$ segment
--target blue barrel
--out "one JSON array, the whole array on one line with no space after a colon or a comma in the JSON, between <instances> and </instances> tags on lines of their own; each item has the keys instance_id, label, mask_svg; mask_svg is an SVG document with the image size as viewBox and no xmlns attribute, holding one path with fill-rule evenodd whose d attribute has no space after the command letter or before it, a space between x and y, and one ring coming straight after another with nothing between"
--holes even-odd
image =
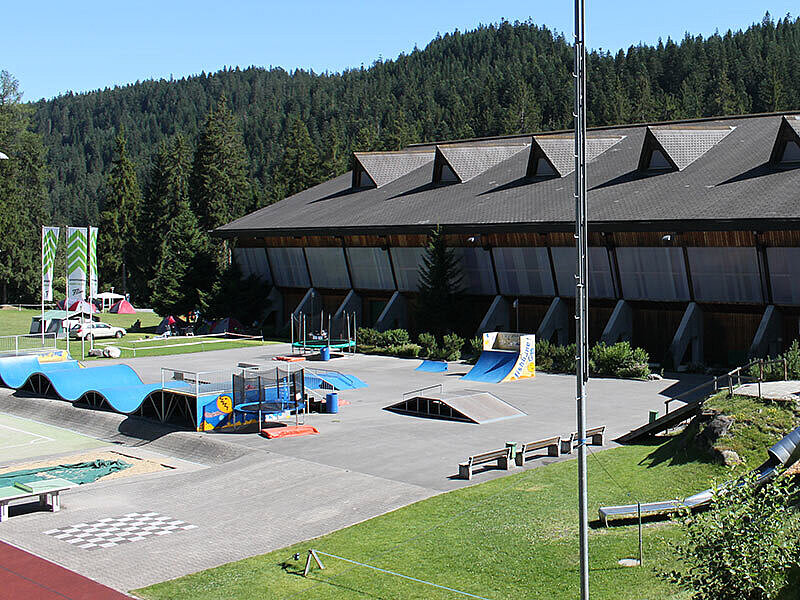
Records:
<instances>
[{"instance_id":1,"label":"blue barrel","mask_svg":"<svg viewBox=\"0 0 800 600\"><path fill-rule=\"evenodd\" d=\"M332 414L338 413L338 392L326 393L326 412Z\"/></svg>"},{"instance_id":2,"label":"blue barrel","mask_svg":"<svg viewBox=\"0 0 800 600\"><path fill-rule=\"evenodd\" d=\"M326 346L320 349L320 360L323 361L329 361L330 359L330 347Z\"/></svg>"}]
</instances>

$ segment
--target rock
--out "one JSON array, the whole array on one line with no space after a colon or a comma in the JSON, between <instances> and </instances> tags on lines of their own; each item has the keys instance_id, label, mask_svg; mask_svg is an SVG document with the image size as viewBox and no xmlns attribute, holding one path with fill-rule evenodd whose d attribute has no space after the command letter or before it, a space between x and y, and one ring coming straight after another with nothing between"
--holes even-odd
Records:
<instances>
[{"instance_id":1,"label":"rock","mask_svg":"<svg viewBox=\"0 0 800 600\"><path fill-rule=\"evenodd\" d=\"M104 350L100 348L93 348L88 351L88 356L97 357L103 357L104 355Z\"/></svg>"},{"instance_id":2,"label":"rock","mask_svg":"<svg viewBox=\"0 0 800 600\"><path fill-rule=\"evenodd\" d=\"M648 380L653 381L659 381L663 379L661 375L654 373L652 373L648 375Z\"/></svg>"},{"instance_id":3,"label":"rock","mask_svg":"<svg viewBox=\"0 0 800 600\"><path fill-rule=\"evenodd\" d=\"M103 354L105 357L114 358L119 358L121 354L121 350L117 347L113 346L109 346L104 349Z\"/></svg>"},{"instance_id":4,"label":"rock","mask_svg":"<svg viewBox=\"0 0 800 600\"><path fill-rule=\"evenodd\" d=\"M698 446L705 451L711 451L714 447L719 439L727 434L734 421L732 417L720 414L715 411L705 411L696 417L699 421L701 428L695 439Z\"/></svg>"},{"instance_id":5,"label":"rock","mask_svg":"<svg viewBox=\"0 0 800 600\"><path fill-rule=\"evenodd\" d=\"M720 462L726 466L730 466L742 464L744 462L736 452L732 450L723 450L718 453Z\"/></svg>"}]
</instances>

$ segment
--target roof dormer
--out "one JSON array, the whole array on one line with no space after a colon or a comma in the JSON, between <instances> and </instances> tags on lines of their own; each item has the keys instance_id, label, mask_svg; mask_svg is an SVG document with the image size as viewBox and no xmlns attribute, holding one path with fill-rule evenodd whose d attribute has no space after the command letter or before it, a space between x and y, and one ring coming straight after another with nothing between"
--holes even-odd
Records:
<instances>
[{"instance_id":1,"label":"roof dormer","mask_svg":"<svg viewBox=\"0 0 800 600\"><path fill-rule=\"evenodd\" d=\"M647 126L638 168L642 171L681 171L706 153L728 135L735 128L726 126L705 125L701 124L696 126L686 125L662 126Z\"/></svg>"},{"instance_id":2,"label":"roof dormer","mask_svg":"<svg viewBox=\"0 0 800 600\"><path fill-rule=\"evenodd\" d=\"M515 142L508 139L504 144L488 143L460 144L449 144L437 145L434 163L433 184L453 183L464 183L472 179L510 158L527 147L527 141Z\"/></svg>"},{"instance_id":3,"label":"roof dormer","mask_svg":"<svg viewBox=\"0 0 800 600\"><path fill-rule=\"evenodd\" d=\"M352 185L354 189L359 188L382 187L433 161L435 153L430 149L423 149L419 150L406 150L395 152L353 152L353 174Z\"/></svg>"},{"instance_id":4,"label":"roof dormer","mask_svg":"<svg viewBox=\"0 0 800 600\"><path fill-rule=\"evenodd\" d=\"M769 162L774 165L785 167L795 167L800 166L800 118L796 115L782 117L777 136L772 151Z\"/></svg>"},{"instance_id":5,"label":"roof dormer","mask_svg":"<svg viewBox=\"0 0 800 600\"><path fill-rule=\"evenodd\" d=\"M530 156L526 176L542 178L557 177L563 177L575 170L575 143L573 134L558 134L556 135L541 135L533 136ZM624 136L607 136L605 137L591 137L586 140L586 158L589 163L624 138Z\"/></svg>"}]
</instances>

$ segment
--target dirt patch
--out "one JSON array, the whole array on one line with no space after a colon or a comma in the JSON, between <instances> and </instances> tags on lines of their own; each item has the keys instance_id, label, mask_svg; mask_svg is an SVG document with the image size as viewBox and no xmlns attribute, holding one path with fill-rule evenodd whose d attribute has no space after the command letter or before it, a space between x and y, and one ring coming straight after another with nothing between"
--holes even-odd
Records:
<instances>
[{"instance_id":1,"label":"dirt patch","mask_svg":"<svg viewBox=\"0 0 800 600\"><path fill-rule=\"evenodd\" d=\"M100 460L121 460L131 465L130 467L107 475L96 481L105 481L161 471L171 468L154 461L139 458L113 451L103 451L101 452L91 452L72 455L46 461L39 461L22 464L18 464L0 469L0 475L15 471L50 467L65 464L70 464Z\"/></svg>"}]
</instances>

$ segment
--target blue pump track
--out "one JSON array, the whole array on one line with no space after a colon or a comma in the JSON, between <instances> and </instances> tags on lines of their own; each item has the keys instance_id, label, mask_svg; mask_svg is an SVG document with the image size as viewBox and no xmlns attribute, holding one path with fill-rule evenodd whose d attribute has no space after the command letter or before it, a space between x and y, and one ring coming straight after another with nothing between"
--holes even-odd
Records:
<instances>
[{"instance_id":1,"label":"blue pump track","mask_svg":"<svg viewBox=\"0 0 800 600\"><path fill-rule=\"evenodd\" d=\"M198 415L200 402L207 402L210 397L194 398L192 387L186 384L186 394L178 393L173 383L169 392L162 392L161 383L145 384L134 370L126 365L112 365L92 367L84 367L77 361L71 360L41 364L37 356L0 357L0 382L7 387L29 391L48 397L53 397L73 403L86 404L93 408L108 409L124 414L154 417L163 422L170 421L195 427L199 424Z\"/></svg>"}]
</instances>

